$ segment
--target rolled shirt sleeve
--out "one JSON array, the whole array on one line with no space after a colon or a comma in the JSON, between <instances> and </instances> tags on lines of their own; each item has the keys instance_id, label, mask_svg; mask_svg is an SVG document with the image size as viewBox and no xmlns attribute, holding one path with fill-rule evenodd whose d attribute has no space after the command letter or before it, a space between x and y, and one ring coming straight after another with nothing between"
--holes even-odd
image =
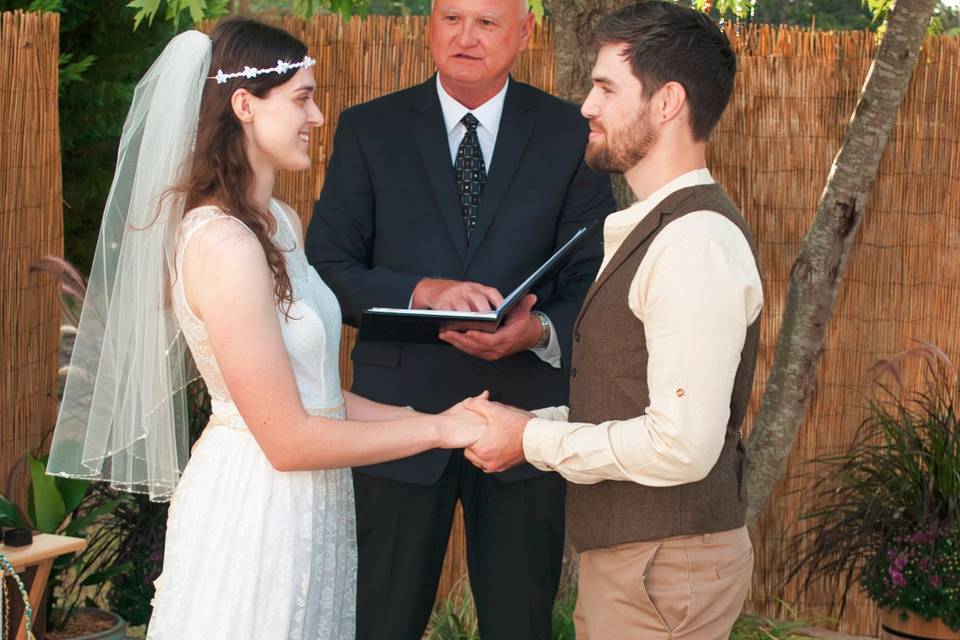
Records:
<instances>
[{"instance_id":1,"label":"rolled shirt sleeve","mask_svg":"<svg viewBox=\"0 0 960 640\"><path fill-rule=\"evenodd\" d=\"M537 468L556 471L572 482L586 484L607 480L630 481L649 486L669 486L698 481L707 475L719 457L725 435L731 394L748 326L756 319L762 306L762 284L748 243L734 223L714 212L702 211L687 215L667 225L652 243L632 282L625 302L644 326L648 354L647 377L650 403L642 416L593 424L567 422L569 411L566 407L552 407L534 412L537 417L528 421L523 440L525 458Z\"/></svg>"}]
</instances>

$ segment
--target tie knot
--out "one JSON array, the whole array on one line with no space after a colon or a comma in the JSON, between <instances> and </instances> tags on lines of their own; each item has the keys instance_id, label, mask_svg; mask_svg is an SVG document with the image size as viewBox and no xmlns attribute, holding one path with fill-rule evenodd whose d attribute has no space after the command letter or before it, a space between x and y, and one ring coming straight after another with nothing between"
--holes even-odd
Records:
<instances>
[{"instance_id":1,"label":"tie knot","mask_svg":"<svg viewBox=\"0 0 960 640\"><path fill-rule=\"evenodd\" d=\"M468 113L464 115L460 122L467 128L468 132L474 132L479 124L478 120L472 113Z\"/></svg>"}]
</instances>

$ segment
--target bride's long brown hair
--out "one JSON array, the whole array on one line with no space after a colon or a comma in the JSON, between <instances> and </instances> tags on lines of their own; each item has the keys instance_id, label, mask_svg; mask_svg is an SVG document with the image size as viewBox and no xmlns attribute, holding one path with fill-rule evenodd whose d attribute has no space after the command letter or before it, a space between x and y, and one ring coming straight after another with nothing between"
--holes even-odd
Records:
<instances>
[{"instance_id":1,"label":"bride's long brown hair","mask_svg":"<svg viewBox=\"0 0 960 640\"><path fill-rule=\"evenodd\" d=\"M200 105L196 141L189 168L184 178L172 191L184 198L185 211L204 205L216 205L251 229L261 244L275 281L275 293L278 305L287 315L293 302L292 286L286 272L283 255L271 238L275 230L276 219L267 211L261 210L251 198L255 175L246 154L243 129L232 108L231 97L236 90L242 88L263 99L271 89L288 81L297 72L297 68L282 73L267 73L252 78L238 77L221 84L211 79L206 80ZM307 53L307 46L287 32L250 19L234 18L220 22L209 35L212 41L212 57L209 76L214 76L221 68L226 74L241 71L246 67L271 69L280 61L299 63Z\"/></svg>"}]
</instances>

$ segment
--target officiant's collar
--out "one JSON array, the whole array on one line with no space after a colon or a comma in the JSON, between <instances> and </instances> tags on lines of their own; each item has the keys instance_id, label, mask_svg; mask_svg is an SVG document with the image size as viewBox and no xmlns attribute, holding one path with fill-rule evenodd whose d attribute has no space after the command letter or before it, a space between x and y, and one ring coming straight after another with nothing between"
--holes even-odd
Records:
<instances>
[{"instance_id":1,"label":"officiant's collar","mask_svg":"<svg viewBox=\"0 0 960 640\"><path fill-rule=\"evenodd\" d=\"M496 139L499 126L504 106L507 89L510 81L508 77L501 90L489 100L475 109L470 110L447 93L443 87L438 73L436 77L437 90L441 106L447 133L451 135L457 126L464 126L459 122L468 111L473 114L484 128Z\"/></svg>"}]
</instances>

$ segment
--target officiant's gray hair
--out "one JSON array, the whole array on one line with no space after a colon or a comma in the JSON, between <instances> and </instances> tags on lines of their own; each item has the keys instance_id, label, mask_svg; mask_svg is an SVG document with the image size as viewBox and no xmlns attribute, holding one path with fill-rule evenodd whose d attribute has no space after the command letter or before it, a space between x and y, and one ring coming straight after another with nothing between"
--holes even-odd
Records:
<instances>
[{"instance_id":1,"label":"officiant's gray hair","mask_svg":"<svg viewBox=\"0 0 960 640\"><path fill-rule=\"evenodd\" d=\"M520 10L522 16L524 16L531 11L530 10L529 0L518 0L518 7ZM435 0L431 0L431 12L432 14L435 4Z\"/></svg>"}]
</instances>

